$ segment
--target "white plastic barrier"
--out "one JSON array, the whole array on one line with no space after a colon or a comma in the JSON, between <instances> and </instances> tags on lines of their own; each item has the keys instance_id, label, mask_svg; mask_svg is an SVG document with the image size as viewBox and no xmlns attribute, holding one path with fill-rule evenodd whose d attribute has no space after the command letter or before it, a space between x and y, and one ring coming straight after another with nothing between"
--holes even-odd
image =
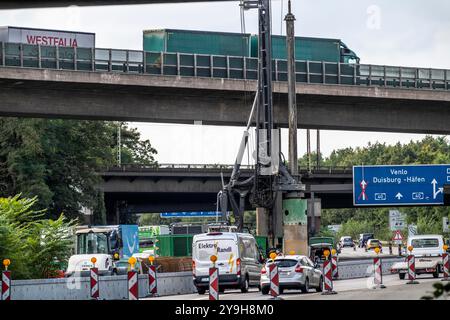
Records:
<instances>
[{"instance_id":1,"label":"white plastic barrier","mask_svg":"<svg viewBox=\"0 0 450 320\"><path fill-rule=\"evenodd\" d=\"M369 277L373 276L373 259L364 259L366 260L348 261L338 261L339 273L339 280L348 279ZM395 262L404 261L404 258L393 258L389 259L385 257L382 261L382 270L383 274L390 274L390 268Z\"/></svg>"},{"instance_id":2,"label":"white plastic barrier","mask_svg":"<svg viewBox=\"0 0 450 320\"><path fill-rule=\"evenodd\" d=\"M71 277L71 278L56 279L20 280L12 280L11 296L12 300L90 300L90 277ZM196 291L192 281L192 272L180 272L178 273L164 273L158 274L158 291L159 295L172 295L194 293ZM106 276L100 277L100 300L117 300L128 299L127 276L122 274L121 276ZM139 275L139 297L141 298L149 296L149 290L148 275Z\"/></svg>"}]
</instances>

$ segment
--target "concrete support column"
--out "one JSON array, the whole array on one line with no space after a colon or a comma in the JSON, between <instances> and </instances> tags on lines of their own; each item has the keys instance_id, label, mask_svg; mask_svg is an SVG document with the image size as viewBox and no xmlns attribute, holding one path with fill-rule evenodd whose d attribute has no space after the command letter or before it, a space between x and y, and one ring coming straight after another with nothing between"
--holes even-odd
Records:
<instances>
[{"instance_id":1,"label":"concrete support column","mask_svg":"<svg viewBox=\"0 0 450 320\"><path fill-rule=\"evenodd\" d=\"M289 254L290 251L294 251L295 254L304 255L308 255L308 229L307 225L285 225L284 227L283 250L285 254Z\"/></svg>"},{"instance_id":2,"label":"concrete support column","mask_svg":"<svg viewBox=\"0 0 450 320\"><path fill-rule=\"evenodd\" d=\"M314 236L316 234L320 231L321 223L321 200L320 198L316 198L314 197L314 193L312 193L310 199L308 199L308 207L307 211L308 221L309 230L308 231L310 236Z\"/></svg>"},{"instance_id":3,"label":"concrete support column","mask_svg":"<svg viewBox=\"0 0 450 320\"><path fill-rule=\"evenodd\" d=\"M273 208L273 213L271 217L272 218L273 238L273 246L276 247L282 247L283 243L282 239L284 235L283 222L283 196L282 192L278 192L276 197L275 204Z\"/></svg>"},{"instance_id":4,"label":"concrete support column","mask_svg":"<svg viewBox=\"0 0 450 320\"><path fill-rule=\"evenodd\" d=\"M267 236L268 234L268 217L267 210L264 208L256 208L256 234L259 236Z\"/></svg>"},{"instance_id":5,"label":"concrete support column","mask_svg":"<svg viewBox=\"0 0 450 320\"><path fill-rule=\"evenodd\" d=\"M306 199L301 199L295 194L289 199L289 193L283 201L283 220L284 224L283 228L284 232L283 243L283 250L285 254L289 254L293 250L295 254L308 255L308 235L307 212L307 203Z\"/></svg>"}]
</instances>

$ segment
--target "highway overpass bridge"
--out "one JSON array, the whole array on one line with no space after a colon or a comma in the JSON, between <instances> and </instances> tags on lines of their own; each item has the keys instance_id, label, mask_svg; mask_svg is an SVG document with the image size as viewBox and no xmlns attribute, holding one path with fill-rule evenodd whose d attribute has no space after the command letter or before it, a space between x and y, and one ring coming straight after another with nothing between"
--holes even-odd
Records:
<instances>
[{"instance_id":1,"label":"highway overpass bridge","mask_svg":"<svg viewBox=\"0 0 450 320\"><path fill-rule=\"evenodd\" d=\"M132 121L191 124L244 126L250 113L251 104L256 87L257 59L245 57L214 56L108 49L64 48L31 46L18 44L0 43L0 116L46 117ZM332 63L308 61L297 61L298 122L299 128L443 134L450 134L450 70ZM287 127L288 112L287 103L286 60L274 60L274 114L275 124L280 127Z\"/></svg>"},{"instance_id":2,"label":"highway overpass bridge","mask_svg":"<svg viewBox=\"0 0 450 320\"><path fill-rule=\"evenodd\" d=\"M8 0L0 1L0 9L16 9L31 8L54 7L65 7L73 5L80 6L89 6L112 5L123 5L146 4L169 4L180 3L203 2L235 1L239 0L40 0L26 1Z\"/></svg>"},{"instance_id":3,"label":"highway overpass bridge","mask_svg":"<svg viewBox=\"0 0 450 320\"><path fill-rule=\"evenodd\" d=\"M105 201L109 218L114 218L117 213L117 203L123 203L121 209L122 213L167 212L178 211L215 211L217 192L222 189L221 174L222 172L226 183L231 175L232 166L208 165L167 165L162 164L155 166L125 166L111 168L101 173L103 182L100 188L105 194ZM322 201L322 208L345 208L352 207L352 168L324 168L319 169L313 168L310 173L304 168L300 168L306 188L306 197L311 197L311 193ZM252 167L244 167L241 172L242 178L249 177L252 173ZM253 209L247 201L247 210Z\"/></svg>"}]
</instances>

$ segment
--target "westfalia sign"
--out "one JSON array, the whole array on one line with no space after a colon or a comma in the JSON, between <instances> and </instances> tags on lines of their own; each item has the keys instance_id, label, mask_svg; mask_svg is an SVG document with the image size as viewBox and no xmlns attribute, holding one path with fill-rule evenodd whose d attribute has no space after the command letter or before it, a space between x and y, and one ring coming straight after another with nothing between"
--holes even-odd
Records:
<instances>
[{"instance_id":1,"label":"westfalia sign","mask_svg":"<svg viewBox=\"0 0 450 320\"><path fill-rule=\"evenodd\" d=\"M78 47L78 43L76 38L68 38L64 37L64 38L52 36L28 35L26 35L26 43L28 44L39 45L62 46Z\"/></svg>"},{"instance_id":2,"label":"westfalia sign","mask_svg":"<svg viewBox=\"0 0 450 320\"><path fill-rule=\"evenodd\" d=\"M95 33L74 32L68 31L51 30L15 27L0 27L0 41L33 45L52 46L70 47L95 48Z\"/></svg>"}]
</instances>

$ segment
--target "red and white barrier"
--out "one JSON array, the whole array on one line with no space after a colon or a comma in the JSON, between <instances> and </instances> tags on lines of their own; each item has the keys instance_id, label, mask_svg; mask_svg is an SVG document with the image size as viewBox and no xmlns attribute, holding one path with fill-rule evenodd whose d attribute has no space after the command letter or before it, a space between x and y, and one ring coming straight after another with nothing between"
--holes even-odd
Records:
<instances>
[{"instance_id":1,"label":"red and white barrier","mask_svg":"<svg viewBox=\"0 0 450 320\"><path fill-rule=\"evenodd\" d=\"M156 266L152 265L150 265L149 268L149 274L148 272L149 278L149 293L152 295L156 295L157 293L157 283Z\"/></svg>"},{"instance_id":2,"label":"red and white barrier","mask_svg":"<svg viewBox=\"0 0 450 320\"><path fill-rule=\"evenodd\" d=\"M377 257L375 257L374 260L374 280L375 288L386 288L383 283L382 268L382 262L381 258Z\"/></svg>"},{"instance_id":3,"label":"red and white barrier","mask_svg":"<svg viewBox=\"0 0 450 320\"><path fill-rule=\"evenodd\" d=\"M331 260L332 266L332 277L333 279L337 279L339 277L338 272L338 265L337 258L336 256L332 256Z\"/></svg>"},{"instance_id":4,"label":"red and white barrier","mask_svg":"<svg viewBox=\"0 0 450 320\"><path fill-rule=\"evenodd\" d=\"M138 291L139 293L138 286L138 274L136 271L132 270L130 271L128 271L128 299L131 300L138 300Z\"/></svg>"},{"instance_id":5,"label":"red and white barrier","mask_svg":"<svg viewBox=\"0 0 450 320\"><path fill-rule=\"evenodd\" d=\"M448 281L450 276L450 267L449 254L445 253L444 252L442 256L443 260L443 277L444 277L443 281Z\"/></svg>"},{"instance_id":6,"label":"red and white barrier","mask_svg":"<svg viewBox=\"0 0 450 320\"><path fill-rule=\"evenodd\" d=\"M90 280L91 298L94 299L99 299L99 283L98 268L91 268L90 273Z\"/></svg>"},{"instance_id":7,"label":"red and white barrier","mask_svg":"<svg viewBox=\"0 0 450 320\"><path fill-rule=\"evenodd\" d=\"M325 260L323 265L324 283L324 287L326 292L331 292L333 291L332 272L332 264L330 260Z\"/></svg>"},{"instance_id":8,"label":"red and white barrier","mask_svg":"<svg viewBox=\"0 0 450 320\"><path fill-rule=\"evenodd\" d=\"M219 275L218 268L213 267L209 269L209 300L219 300Z\"/></svg>"},{"instance_id":9,"label":"red and white barrier","mask_svg":"<svg viewBox=\"0 0 450 320\"><path fill-rule=\"evenodd\" d=\"M2 274L1 292L1 296L3 301L7 301L11 300L11 272L9 271L3 271Z\"/></svg>"},{"instance_id":10,"label":"red and white barrier","mask_svg":"<svg viewBox=\"0 0 450 320\"><path fill-rule=\"evenodd\" d=\"M408 263L408 279L410 280L414 280L416 279L415 266L415 256L413 255L408 255L407 259Z\"/></svg>"},{"instance_id":11,"label":"red and white barrier","mask_svg":"<svg viewBox=\"0 0 450 320\"><path fill-rule=\"evenodd\" d=\"M274 263L269 265L270 286L270 292L271 296L275 298L279 296L279 281L278 266Z\"/></svg>"},{"instance_id":12,"label":"red and white barrier","mask_svg":"<svg viewBox=\"0 0 450 320\"><path fill-rule=\"evenodd\" d=\"M417 284L418 282L416 281L415 260L415 256L411 254L407 256L408 274L408 278L409 282L406 283L408 284Z\"/></svg>"}]
</instances>

